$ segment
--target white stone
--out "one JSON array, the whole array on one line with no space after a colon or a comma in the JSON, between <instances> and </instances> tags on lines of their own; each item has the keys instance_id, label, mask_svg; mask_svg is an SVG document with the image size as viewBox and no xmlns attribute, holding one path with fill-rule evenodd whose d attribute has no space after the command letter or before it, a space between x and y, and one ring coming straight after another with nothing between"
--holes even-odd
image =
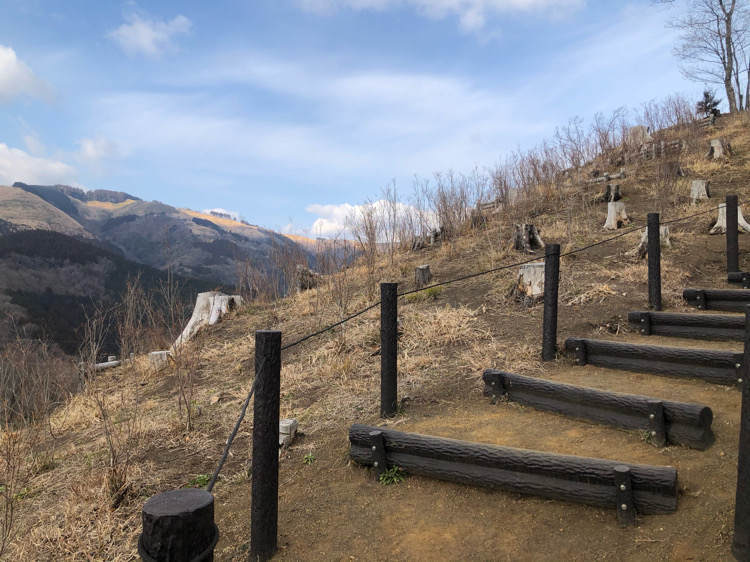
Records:
<instances>
[{"instance_id":1,"label":"white stone","mask_svg":"<svg viewBox=\"0 0 750 562\"><path fill-rule=\"evenodd\" d=\"M608 203L608 209L607 218L603 228L607 230L617 230L621 225L629 222L629 219L625 210L625 205L623 201L614 201Z\"/></svg>"},{"instance_id":2,"label":"white stone","mask_svg":"<svg viewBox=\"0 0 750 562\"><path fill-rule=\"evenodd\" d=\"M710 198L710 182L706 180L702 180L696 179L691 182L691 191L690 195L692 204L696 204L697 201L704 200Z\"/></svg>"},{"instance_id":3,"label":"white stone","mask_svg":"<svg viewBox=\"0 0 750 562\"><path fill-rule=\"evenodd\" d=\"M169 354L169 351L163 350L161 351L155 351L149 353L149 363L154 369L159 369L167 363Z\"/></svg>"},{"instance_id":4,"label":"white stone","mask_svg":"<svg viewBox=\"0 0 750 562\"><path fill-rule=\"evenodd\" d=\"M710 234L726 233L727 229L726 202L718 205L718 217L716 222L710 230ZM738 232L742 233L746 233L750 232L750 224L747 223L743 216L741 208L738 205Z\"/></svg>"},{"instance_id":5,"label":"white stone","mask_svg":"<svg viewBox=\"0 0 750 562\"><path fill-rule=\"evenodd\" d=\"M98 371L115 367L120 366L121 362L116 360L111 360L109 361L95 364L93 370Z\"/></svg>"},{"instance_id":6,"label":"white stone","mask_svg":"<svg viewBox=\"0 0 750 562\"><path fill-rule=\"evenodd\" d=\"M187 325L181 334L174 343L172 349L176 348L188 341L203 327L207 325L213 325L219 322L222 316L242 304L242 298L237 295L231 296L218 292L213 291L198 294L192 315Z\"/></svg>"},{"instance_id":7,"label":"white stone","mask_svg":"<svg viewBox=\"0 0 750 562\"><path fill-rule=\"evenodd\" d=\"M279 423L279 447L285 447L292 443L295 437L298 426L298 421L295 419L282 419Z\"/></svg>"},{"instance_id":8,"label":"white stone","mask_svg":"<svg viewBox=\"0 0 750 562\"><path fill-rule=\"evenodd\" d=\"M109 355L107 360L108 362L112 362L117 361L117 357L113 355Z\"/></svg>"}]
</instances>

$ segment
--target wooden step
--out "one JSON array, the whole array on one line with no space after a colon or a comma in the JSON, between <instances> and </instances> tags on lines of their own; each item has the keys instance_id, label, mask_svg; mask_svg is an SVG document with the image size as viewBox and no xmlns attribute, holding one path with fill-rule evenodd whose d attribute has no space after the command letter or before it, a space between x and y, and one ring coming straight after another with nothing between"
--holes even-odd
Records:
<instances>
[{"instance_id":1,"label":"wooden step","mask_svg":"<svg viewBox=\"0 0 750 562\"><path fill-rule=\"evenodd\" d=\"M740 289L685 289L683 292L683 299L691 305L703 310L717 310L743 312L750 303L750 290Z\"/></svg>"},{"instance_id":2,"label":"wooden step","mask_svg":"<svg viewBox=\"0 0 750 562\"><path fill-rule=\"evenodd\" d=\"M716 340L744 341L745 319L744 315L690 314L668 313L644 311L628 312L628 320L631 326L644 336L653 335L695 339Z\"/></svg>"},{"instance_id":3,"label":"wooden step","mask_svg":"<svg viewBox=\"0 0 750 562\"><path fill-rule=\"evenodd\" d=\"M680 377L694 377L713 383L737 386L741 385L743 354L736 352L629 344L602 340L570 338L565 341L565 349L574 356L577 364L582 365L589 364L614 369L639 372L661 374Z\"/></svg>"}]
</instances>

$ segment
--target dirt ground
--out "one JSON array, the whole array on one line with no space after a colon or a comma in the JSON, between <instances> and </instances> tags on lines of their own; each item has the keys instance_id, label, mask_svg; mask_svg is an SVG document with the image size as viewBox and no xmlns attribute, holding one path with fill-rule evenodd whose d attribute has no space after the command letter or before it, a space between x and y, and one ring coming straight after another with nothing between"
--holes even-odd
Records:
<instances>
[{"instance_id":1,"label":"dirt ground","mask_svg":"<svg viewBox=\"0 0 750 562\"><path fill-rule=\"evenodd\" d=\"M481 370L455 364L441 388L424 388L411 395L403 414L386 422L373 416L352 421L395 428L399 430L493 444L636 463L673 466L677 469L680 494L675 514L639 517L636 528L619 528L614 511L409 476L399 485L381 486L370 471L348 461L348 421L323 434L308 434L283 453L280 472L279 559L420 560L450 559L507 560L730 560L736 469L740 394L736 389L699 381L589 367L579 368L563 356L554 363L538 365L526 373L566 383L708 405L713 409L716 441L706 452L677 446L654 448L636 431L625 431L505 402L493 404L482 395ZM697 347L741 351L741 344L639 336L630 332L626 324L627 311L643 309L646 283L619 287L615 281L616 298L582 307L580 316L575 306L560 307L560 342L572 335L681 347ZM217 491L217 518L223 534L216 552L219 560L241 560L248 555L250 488L248 484ZM691 273L685 286L728 286L722 279L722 238L700 237L692 254L681 256ZM507 310L488 311L477 320L491 327L497 338L515 338L541 330L541 306L509 318ZM486 297L492 282L473 284L470 291L455 289L467 305ZM303 455L314 450L315 463L304 465ZM487 367L503 368L505 362L500 358ZM459 300L448 292L442 298Z\"/></svg>"}]
</instances>

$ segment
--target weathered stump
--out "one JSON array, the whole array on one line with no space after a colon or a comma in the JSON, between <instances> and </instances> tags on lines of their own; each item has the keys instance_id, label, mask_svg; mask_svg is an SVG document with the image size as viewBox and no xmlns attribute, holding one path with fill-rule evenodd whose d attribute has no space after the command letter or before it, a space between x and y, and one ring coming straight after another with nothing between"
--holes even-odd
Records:
<instances>
[{"instance_id":1,"label":"weathered stump","mask_svg":"<svg viewBox=\"0 0 750 562\"><path fill-rule=\"evenodd\" d=\"M531 306L544 299L545 262L536 262L526 264L520 266L517 280L511 291L511 295L528 306Z\"/></svg>"},{"instance_id":2,"label":"weathered stump","mask_svg":"<svg viewBox=\"0 0 750 562\"><path fill-rule=\"evenodd\" d=\"M514 232L513 243L514 249L522 252L532 254L544 247L544 243L537 228L531 224L516 224Z\"/></svg>"},{"instance_id":3,"label":"weathered stump","mask_svg":"<svg viewBox=\"0 0 750 562\"><path fill-rule=\"evenodd\" d=\"M473 209L471 213L470 220L471 227L474 229L481 229L487 227L487 218L485 214L479 209Z\"/></svg>"},{"instance_id":4,"label":"weathered stump","mask_svg":"<svg viewBox=\"0 0 750 562\"><path fill-rule=\"evenodd\" d=\"M706 156L707 159L719 159L731 156L733 151L730 143L724 139L712 139L710 142L710 146Z\"/></svg>"},{"instance_id":5,"label":"weathered stump","mask_svg":"<svg viewBox=\"0 0 750 562\"><path fill-rule=\"evenodd\" d=\"M173 344L173 349L178 347L189 340L203 327L207 325L213 325L219 322L221 317L242 304L243 298L237 295L231 296L215 291L198 294L192 315L187 325L183 331Z\"/></svg>"},{"instance_id":6,"label":"weathered stump","mask_svg":"<svg viewBox=\"0 0 750 562\"><path fill-rule=\"evenodd\" d=\"M636 256L640 259L642 259L648 254L648 229L643 229L640 241L637 247L627 252L626 255L632 256ZM671 242L669 228L668 226L660 226L660 245L663 247L670 248L672 247Z\"/></svg>"},{"instance_id":7,"label":"weathered stump","mask_svg":"<svg viewBox=\"0 0 750 562\"><path fill-rule=\"evenodd\" d=\"M625 224L629 223L630 221L625 209L625 205L623 201L613 201L608 203L608 209L607 218L603 228L607 230L615 230L620 228Z\"/></svg>"},{"instance_id":8,"label":"weathered stump","mask_svg":"<svg viewBox=\"0 0 750 562\"><path fill-rule=\"evenodd\" d=\"M320 275L301 264L296 265L296 283L297 287L300 292L312 289L318 286Z\"/></svg>"},{"instance_id":9,"label":"weathered stump","mask_svg":"<svg viewBox=\"0 0 750 562\"><path fill-rule=\"evenodd\" d=\"M723 234L727 232L727 222L726 203L722 203L718 205L719 212L717 221L711 228L709 234ZM750 232L750 224L747 223L743 216L741 208L739 206L737 210L738 218L738 232L742 233L743 232L747 233Z\"/></svg>"},{"instance_id":10,"label":"weathered stump","mask_svg":"<svg viewBox=\"0 0 750 562\"><path fill-rule=\"evenodd\" d=\"M415 280L417 288L420 288L430 283L433 277L431 273L429 265L420 265L415 270Z\"/></svg>"},{"instance_id":11,"label":"weathered stump","mask_svg":"<svg viewBox=\"0 0 750 562\"><path fill-rule=\"evenodd\" d=\"M705 200L710 198L710 181L706 180L700 180L696 179L691 182L691 189L690 193L691 201L694 206L698 201Z\"/></svg>"}]
</instances>

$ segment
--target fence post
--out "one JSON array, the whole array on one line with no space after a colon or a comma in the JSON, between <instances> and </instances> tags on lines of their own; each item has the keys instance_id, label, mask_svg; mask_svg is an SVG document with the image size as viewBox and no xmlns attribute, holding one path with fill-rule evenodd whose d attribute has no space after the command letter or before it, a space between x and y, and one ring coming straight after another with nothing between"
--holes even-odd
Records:
<instances>
[{"instance_id":1,"label":"fence post","mask_svg":"<svg viewBox=\"0 0 750 562\"><path fill-rule=\"evenodd\" d=\"M214 499L211 493L201 489L188 488L168 491L152 497L144 504L142 511L142 531L138 543L138 552L142 560L164 562L174 560L199 560L207 562L213 562L213 552L218 540L219 533L214 521Z\"/></svg>"},{"instance_id":2,"label":"fence post","mask_svg":"<svg viewBox=\"0 0 750 562\"><path fill-rule=\"evenodd\" d=\"M551 361L556 358L557 346L557 329L559 274L560 248L560 244L548 244L545 248L545 270L544 293L543 339L542 356L542 361Z\"/></svg>"},{"instance_id":3,"label":"fence post","mask_svg":"<svg viewBox=\"0 0 750 562\"><path fill-rule=\"evenodd\" d=\"M739 271L738 225L738 195L726 195L726 222L727 268L728 273Z\"/></svg>"},{"instance_id":4,"label":"fence post","mask_svg":"<svg viewBox=\"0 0 750 562\"><path fill-rule=\"evenodd\" d=\"M251 531L250 544L250 556L252 560L269 560L277 549L278 507L279 427L280 405L281 331L255 331L255 388L253 430L252 461Z\"/></svg>"},{"instance_id":5,"label":"fence post","mask_svg":"<svg viewBox=\"0 0 750 562\"><path fill-rule=\"evenodd\" d=\"M744 352L743 357L741 411L738 454L737 483L735 509L735 519L732 552L737 560L745 561L750 559L750 381L748 375L750 371L750 305L745 310Z\"/></svg>"},{"instance_id":6,"label":"fence post","mask_svg":"<svg viewBox=\"0 0 750 562\"><path fill-rule=\"evenodd\" d=\"M381 400L380 411L381 417L391 417L397 413L397 352L398 348L397 337L397 298L398 283L381 283Z\"/></svg>"},{"instance_id":7,"label":"fence post","mask_svg":"<svg viewBox=\"0 0 750 562\"><path fill-rule=\"evenodd\" d=\"M658 213L648 213L647 218L648 244L648 274L649 296L649 307L657 311L662 310L660 252L661 248L660 241L660 218Z\"/></svg>"}]
</instances>

